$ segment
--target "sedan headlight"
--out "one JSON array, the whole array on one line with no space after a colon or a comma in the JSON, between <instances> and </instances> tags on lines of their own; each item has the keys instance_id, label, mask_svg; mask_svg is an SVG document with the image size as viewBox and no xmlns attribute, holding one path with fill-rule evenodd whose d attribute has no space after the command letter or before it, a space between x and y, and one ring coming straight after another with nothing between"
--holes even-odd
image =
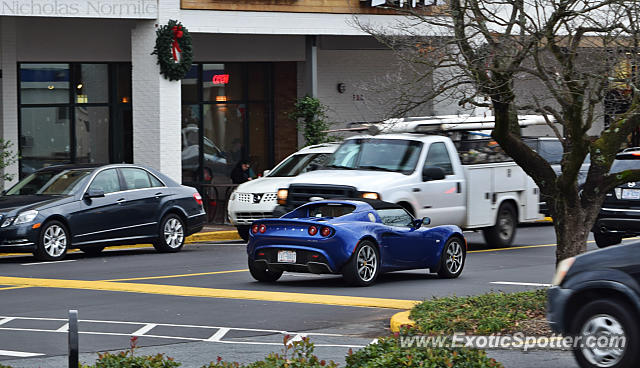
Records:
<instances>
[{"instance_id":1,"label":"sedan headlight","mask_svg":"<svg viewBox=\"0 0 640 368\"><path fill-rule=\"evenodd\" d=\"M231 195L230 197L230 201L235 201L237 194L235 190Z\"/></svg>"},{"instance_id":2,"label":"sedan headlight","mask_svg":"<svg viewBox=\"0 0 640 368\"><path fill-rule=\"evenodd\" d=\"M556 286L561 284L568 271L569 271L571 267L575 261L575 257L571 257L561 261L558 265L557 269L552 281L552 285Z\"/></svg>"},{"instance_id":3,"label":"sedan headlight","mask_svg":"<svg viewBox=\"0 0 640 368\"><path fill-rule=\"evenodd\" d=\"M17 225L32 222L38 214L38 211L34 210L30 210L19 214L16 218L13 225Z\"/></svg>"},{"instance_id":4,"label":"sedan headlight","mask_svg":"<svg viewBox=\"0 0 640 368\"><path fill-rule=\"evenodd\" d=\"M12 223L15 218L16 217L8 217L2 222L1 227L3 227L3 228L8 226Z\"/></svg>"}]
</instances>

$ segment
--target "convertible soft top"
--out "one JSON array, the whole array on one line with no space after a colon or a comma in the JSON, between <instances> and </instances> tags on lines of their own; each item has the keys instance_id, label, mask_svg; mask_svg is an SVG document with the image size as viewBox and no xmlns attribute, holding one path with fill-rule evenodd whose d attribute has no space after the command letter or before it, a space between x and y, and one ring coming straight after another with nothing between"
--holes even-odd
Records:
<instances>
[{"instance_id":1,"label":"convertible soft top","mask_svg":"<svg viewBox=\"0 0 640 368\"><path fill-rule=\"evenodd\" d=\"M361 198L337 198L333 200L338 200L362 202L369 204L372 208L376 210L383 209L402 209L403 207L397 204L380 200Z\"/></svg>"}]
</instances>

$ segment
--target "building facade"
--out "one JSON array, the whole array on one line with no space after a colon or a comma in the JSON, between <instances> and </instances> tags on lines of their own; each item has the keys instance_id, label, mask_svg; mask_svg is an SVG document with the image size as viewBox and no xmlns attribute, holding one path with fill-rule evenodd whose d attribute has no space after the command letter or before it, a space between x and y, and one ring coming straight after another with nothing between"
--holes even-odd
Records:
<instances>
[{"instance_id":1,"label":"building facade","mask_svg":"<svg viewBox=\"0 0 640 368\"><path fill-rule=\"evenodd\" d=\"M264 0L13 0L0 3L0 61L2 72L1 137L13 143L20 160L5 169L17 179L47 165L63 163L85 163L131 162L152 166L182 183L227 183L232 169L241 158L249 159L256 174L271 167L302 144L295 121L288 118L295 100L305 95L317 96L328 108L329 120L340 123L378 121L384 116L385 108L379 101L391 98L374 88L378 79L397 70L397 61L393 53L365 34L356 23L384 27L403 17L393 11L377 8L370 1L344 0L298 0L283 2ZM189 29L193 41L194 65L182 81L169 81L160 74L156 55L152 55L158 27L172 19L178 20ZM426 106L422 113L434 113L433 106Z\"/></svg>"}]
</instances>

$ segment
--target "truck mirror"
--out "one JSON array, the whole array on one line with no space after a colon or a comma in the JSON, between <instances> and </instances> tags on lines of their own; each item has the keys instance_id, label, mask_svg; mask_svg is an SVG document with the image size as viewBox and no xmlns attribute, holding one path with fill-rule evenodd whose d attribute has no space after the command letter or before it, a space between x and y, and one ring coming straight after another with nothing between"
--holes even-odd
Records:
<instances>
[{"instance_id":1,"label":"truck mirror","mask_svg":"<svg viewBox=\"0 0 640 368\"><path fill-rule=\"evenodd\" d=\"M423 181L440 180L444 179L445 178L445 174L443 169L439 167L433 166L425 166L422 173Z\"/></svg>"}]
</instances>

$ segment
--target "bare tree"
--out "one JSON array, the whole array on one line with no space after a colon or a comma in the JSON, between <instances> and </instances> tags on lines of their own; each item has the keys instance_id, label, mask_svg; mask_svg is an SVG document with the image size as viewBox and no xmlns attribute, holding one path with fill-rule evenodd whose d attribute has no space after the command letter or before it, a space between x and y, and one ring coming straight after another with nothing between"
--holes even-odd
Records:
<instances>
[{"instance_id":1,"label":"bare tree","mask_svg":"<svg viewBox=\"0 0 640 368\"><path fill-rule=\"evenodd\" d=\"M557 238L557 261L585 252L587 239L607 192L626 182L640 180L640 170L609 174L616 153L628 142L630 136L640 125L640 97L635 80L640 38L639 20L640 4L638 0L450 0L448 10L439 15L419 10L408 10L408 22L394 30L372 28L360 23L362 28L396 51L405 62L429 67L424 79L431 78L432 93L409 96L398 104L395 113L401 115L415 106L443 97L456 98L459 102L491 107L495 116L495 127L491 135L526 173L534 179L543 195L548 198ZM559 174L545 160L521 140L517 114L522 111L539 113L547 117L547 123L562 143L564 152ZM606 117L607 124L604 130L595 129L596 122L606 116L601 111L612 104L619 107ZM584 184L578 182L579 170L589 153L591 164ZM425 38L425 29L433 34Z\"/></svg>"}]
</instances>

